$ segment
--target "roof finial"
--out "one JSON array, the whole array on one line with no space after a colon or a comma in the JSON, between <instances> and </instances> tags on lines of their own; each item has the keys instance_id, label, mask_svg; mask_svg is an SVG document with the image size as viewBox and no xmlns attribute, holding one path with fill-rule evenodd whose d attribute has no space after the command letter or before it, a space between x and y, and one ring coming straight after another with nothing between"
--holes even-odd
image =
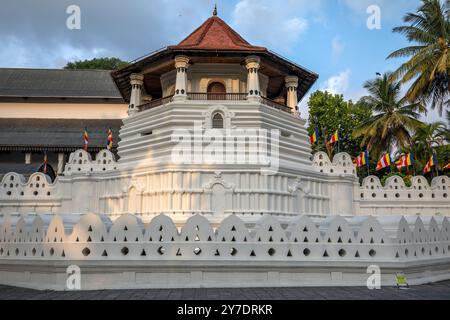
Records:
<instances>
[{"instance_id":1,"label":"roof finial","mask_svg":"<svg viewBox=\"0 0 450 320\"><path fill-rule=\"evenodd\" d=\"M215 4L213 12L213 16L217 16L217 4Z\"/></svg>"}]
</instances>

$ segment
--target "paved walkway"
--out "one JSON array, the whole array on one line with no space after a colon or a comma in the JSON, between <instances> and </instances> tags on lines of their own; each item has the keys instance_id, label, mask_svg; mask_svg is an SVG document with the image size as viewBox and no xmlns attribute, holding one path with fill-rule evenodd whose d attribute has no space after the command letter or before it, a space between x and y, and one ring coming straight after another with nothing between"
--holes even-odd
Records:
<instances>
[{"instance_id":1,"label":"paved walkway","mask_svg":"<svg viewBox=\"0 0 450 320\"><path fill-rule=\"evenodd\" d=\"M109 300L113 299L166 300L290 300L316 300L331 299L344 300L361 299L368 300L377 299L396 300L429 299L450 300L450 281L416 286L406 290L389 287L385 287L379 290L370 290L364 287L314 287L292 288L252 288L218 289L201 288L197 289L154 289L120 290L74 291L59 292L55 291L42 291L4 286L0 285L0 300L38 300L42 299L49 300L83 300L100 299Z\"/></svg>"}]
</instances>

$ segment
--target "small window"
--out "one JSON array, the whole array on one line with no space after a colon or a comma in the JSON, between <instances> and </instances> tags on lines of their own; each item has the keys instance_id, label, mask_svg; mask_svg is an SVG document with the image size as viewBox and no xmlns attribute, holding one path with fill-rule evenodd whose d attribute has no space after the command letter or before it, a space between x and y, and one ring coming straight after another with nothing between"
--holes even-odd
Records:
<instances>
[{"instance_id":1,"label":"small window","mask_svg":"<svg viewBox=\"0 0 450 320\"><path fill-rule=\"evenodd\" d=\"M224 125L223 122L223 117L220 113L216 113L213 115L212 122L212 128L215 129L223 129Z\"/></svg>"}]
</instances>

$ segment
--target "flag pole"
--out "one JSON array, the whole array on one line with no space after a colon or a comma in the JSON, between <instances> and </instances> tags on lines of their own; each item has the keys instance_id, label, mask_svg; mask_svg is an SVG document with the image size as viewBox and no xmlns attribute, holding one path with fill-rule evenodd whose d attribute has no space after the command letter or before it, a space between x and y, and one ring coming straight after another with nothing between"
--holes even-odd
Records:
<instances>
[{"instance_id":1,"label":"flag pole","mask_svg":"<svg viewBox=\"0 0 450 320\"><path fill-rule=\"evenodd\" d=\"M338 133L337 131L338 139L338 153L340 153L340 139L341 141L340 136L340 124L338 127Z\"/></svg>"}]
</instances>

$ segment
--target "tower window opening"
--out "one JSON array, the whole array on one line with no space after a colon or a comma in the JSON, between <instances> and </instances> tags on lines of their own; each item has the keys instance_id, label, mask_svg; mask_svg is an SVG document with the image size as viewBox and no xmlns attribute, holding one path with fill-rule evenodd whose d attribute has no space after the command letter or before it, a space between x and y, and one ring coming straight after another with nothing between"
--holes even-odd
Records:
<instances>
[{"instance_id":1,"label":"tower window opening","mask_svg":"<svg viewBox=\"0 0 450 320\"><path fill-rule=\"evenodd\" d=\"M207 92L207 96L208 100L225 100L226 98L226 89L224 85L222 83L218 82L212 82L212 83L208 85Z\"/></svg>"},{"instance_id":2,"label":"tower window opening","mask_svg":"<svg viewBox=\"0 0 450 320\"><path fill-rule=\"evenodd\" d=\"M216 113L213 115L212 122L212 128L215 129L223 129L224 127L224 122L223 117L220 113Z\"/></svg>"}]
</instances>

